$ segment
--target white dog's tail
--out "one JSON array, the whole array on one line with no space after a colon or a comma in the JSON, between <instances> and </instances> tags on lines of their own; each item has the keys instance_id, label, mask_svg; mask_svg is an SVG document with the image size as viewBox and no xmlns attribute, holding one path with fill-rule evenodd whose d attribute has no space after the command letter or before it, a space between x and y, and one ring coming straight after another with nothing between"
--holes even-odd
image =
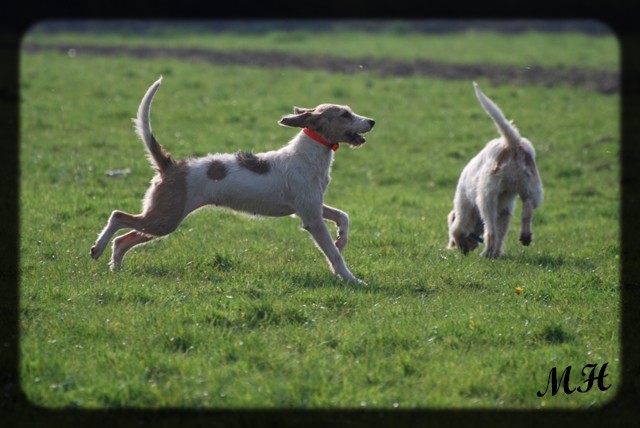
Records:
<instances>
[{"instance_id":1,"label":"white dog's tail","mask_svg":"<svg viewBox=\"0 0 640 428\"><path fill-rule=\"evenodd\" d=\"M477 98L484 109L492 119L501 135L506 139L508 144L512 147L518 147L521 140L521 137L517 129L513 123L507 120L502 112L495 103L483 94L476 82L473 82L473 84Z\"/></svg>"},{"instance_id":2,"label":"white dog's tail","mask_svg":"<svg viewBox=\"0 0 640 428\"><path fill-rule=\"evenodd\" d=\"M152 101L154 96L161 84L162 80L162 75L147 91L142 100L138 109L137 116L133 121L135 125L135 132L145 144L148 154L148 158L152 165L160 172L175 164L173 160L162 148L155 138L152 133L150 122L150 113Z\"/></svg>"}]
</instances>

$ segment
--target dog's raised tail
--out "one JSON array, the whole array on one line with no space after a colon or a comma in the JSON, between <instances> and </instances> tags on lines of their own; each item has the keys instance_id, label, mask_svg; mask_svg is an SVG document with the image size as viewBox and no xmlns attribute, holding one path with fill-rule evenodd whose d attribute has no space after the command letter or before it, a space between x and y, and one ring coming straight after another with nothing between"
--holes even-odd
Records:
<instances>
[{"instance_id":1,"label":"dog's raised tail","mask_svg":"<svg viewBox=\"0 0 640 428\"><path fill-rule=\"evenodd\" d=\"M475 81L473 84L477 98L484 109L494 122L500 134L506 139L508 144L513 147L517 147L520 143L521 137L517 129L512 122L508 121L498 106L481 91L479 86Z\"/></svg>"},{"instance_id":2,"label":"dog's raised tail","mask_svg":"<svg viewBox=\"0 0 640 428\"><path fill-rule=\"evenodd\" d=\"M154 96L162 82L162 75L154 84L149 87L140 104L137 112L137 116L133 121L135 125L135 132L145 144L148 154L148 158L152 165L160 172L166 169L174 163L173 159L164 151L153 135L150 122L150 113L152 101Z\"/></svg>"}]
</instances>

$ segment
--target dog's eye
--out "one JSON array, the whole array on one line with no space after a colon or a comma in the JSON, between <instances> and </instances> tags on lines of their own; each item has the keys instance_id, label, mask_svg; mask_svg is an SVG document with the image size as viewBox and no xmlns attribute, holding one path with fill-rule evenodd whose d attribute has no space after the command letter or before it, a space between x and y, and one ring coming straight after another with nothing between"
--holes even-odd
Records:
<instances>
[{"instance_id":1,"label":"dog's eye","mask_svg":"<svg viewBox=\"0 0 640 428\"><path fill-rule=\"evenodd\" d=\"M350 112L345 110L345 111L342 112L340 116L344 118L349 118L351 117L351 113Z\"/></svg>"}]
</instances>

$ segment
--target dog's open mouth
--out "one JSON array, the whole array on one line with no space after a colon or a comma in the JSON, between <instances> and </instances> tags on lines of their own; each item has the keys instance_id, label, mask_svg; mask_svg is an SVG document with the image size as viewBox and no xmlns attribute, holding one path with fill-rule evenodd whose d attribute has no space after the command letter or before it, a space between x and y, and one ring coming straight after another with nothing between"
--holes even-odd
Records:
<instances>
[{"instance_id":1,"label":"dog's open mouth","mask_svg":"<svg viewBox=\"0 0 640 428\"><path fill-rule=\"evenodd\" d=\"M353 146L359 146L365 143L366 142L366 138L360 134L353 132L347 134L348 142Z\"/></svg>"}]
</instances>

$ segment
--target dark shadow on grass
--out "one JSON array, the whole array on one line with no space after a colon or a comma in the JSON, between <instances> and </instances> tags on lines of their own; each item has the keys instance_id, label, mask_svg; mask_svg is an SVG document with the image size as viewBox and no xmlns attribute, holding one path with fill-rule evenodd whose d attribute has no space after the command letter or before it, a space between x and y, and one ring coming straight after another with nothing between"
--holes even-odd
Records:
<instances>
[{"instance_id":1,"label":"dark shadow on grass","mask_svg":"<svg viewBox=\"0 0 640 428\"><path fill-rule=\"evenodd\" d=\"M557 345L569 342L574 339L573 335L561 326L556 324L545 325L541 331L536 334L536 338L544 343Z\"/></svg>"},{"instance_id":2,"label":"dark shadow on grass","mask_svg":"<svg viewBox=\"0 0 640 428\"><path fill-rule=\"evenodd\" d=\"M476 290L486 290L487 286L484 284L480 282L476 281L469 281L467 282L461 282L459 283L459 287L463 289Z\"/></svg>"},{"instance_id":3,"label":"dark shadow on grass","mask_svg":"<svg viewBox=\"0 0 640 428\"><path fill-rule=\"evenodd\" d=\"M242 263L224 254L214 254L210 256L201 255L185 263L175 263L168 261L165 265L160 262L149 262L144 264L128 268L125 264L124 271L136 276L142 276L159 278L163 278L187 275L202 275L204 280L210 280L211 275L230 272L241 268Z\"/></svg>"},{"instance_id":4,"label":"dark shadow on grass","mask_svg":"<svg viewBox=\"0 0 640 428\"><path fill-rule=\"evenodd\" d=\"M564 255L552 254L525 254L520 256L506 256L505 259L517 262L525 262L544 268L555 270L567 267L574 267L585 271L589 271L595 269L597 265L594 261L588 258L581 257L569 258Z\"/></svg>"},{"instance_id":5,"label":"dark shadow on grass","mask_svg":"<svg viewBox=\"0 0 640 428\"><path fill-rule=\"evenodd\" d=\"M566 265L566 259L563 255L543 254L533 254L529 252L526 252L521 254L515 255L507 253L498 260L500 260L533 265L551 269L559 269Z\"/></svg>"},{"instance_id":6,"label":"dark shadow on grass","mask_svg":"<svg viewBox=\"0 0 640 428\"><path fill-rule=\"evenodd\" d=\"M436 293L436 287L434 286L430 286L422 284L418 284L420 285L415 285L410 287L409 290L411 294L424 297L425 296L427 296L432 295Z\"/></svg>"},{"instance_id":7,"label":"dark shadow on grass","mask_svg":"<svg viewBox=\"0 0 640 428\"><path fill-rule=\"evenodd\" d=\"M542 254L538 254L531 257L528 257L534 265L540 266L545 268L556 269L562 268L566 263L565 257L561 255Z\"/></svg>"},{"instance_id":8,"label":"dark shadow on grass","mask_svg":"<svg viewBox=\"0 0 640 428\"><path fill-rule=\"evenodd\" d=\"M354 274L362 279L367 283L366 285L346 282L342 280L338 277L329 273L304 273L292 275L290 280L295 286L308 289L320 289L324 288L341 289L361 293L380 293L397 295L397 290L393 287L387 287L380 285L372 278L368 278L361 276L354 272Z\"/></svg>"}]
</instances>

